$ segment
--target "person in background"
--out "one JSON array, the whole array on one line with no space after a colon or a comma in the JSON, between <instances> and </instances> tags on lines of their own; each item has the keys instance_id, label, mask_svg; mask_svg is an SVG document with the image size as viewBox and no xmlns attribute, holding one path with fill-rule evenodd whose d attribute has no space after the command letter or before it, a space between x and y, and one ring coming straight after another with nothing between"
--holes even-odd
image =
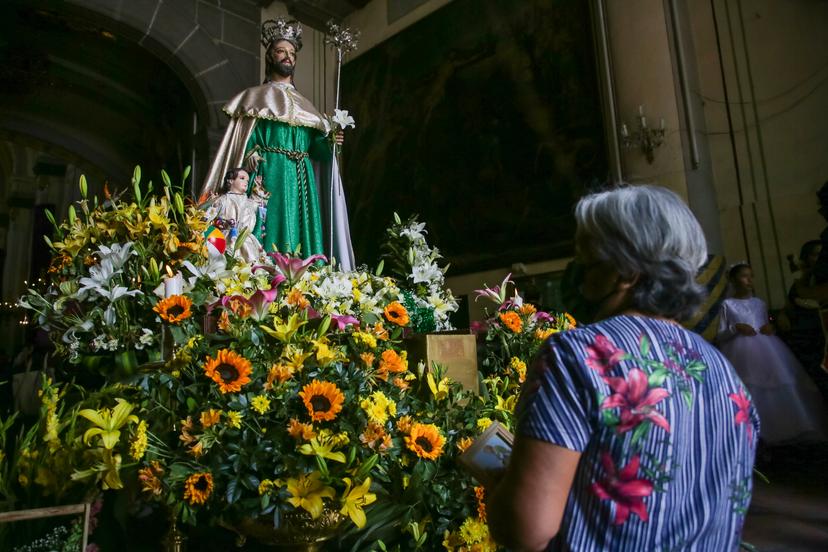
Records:
<instances>
[{"instance_id":1,"label":"person in background","mask_svg":"<svg viewBox=\"0 0 828 552\"><path fill-rule=\"evenodd\" d=\"M825 348L825 338L820 317L820 304L818 300L806 297L815 284L813 270L823 246L821 240L810 240L802 245L795 266L798 276L789 290L788 301L779 321L780 336L786 343L802 365L806 372L813 380L825 400L828 400L828 372L824 371L820 366Z\"/></svg>"},{"instance_id":2,"label":"person in background","mask_svg":"<svg viewBox=\"0 0 828 552\"><path fill-rule=\"evenodd\" d=\"M576 208L576 258L582 266L581 295L594 306L597 322L554 335L544 344L527 377L518 403L516 433L512 458L499 484L488 493L487 510L491 533L497 541L512 550L736 550L752 490L752 471L759 428L758 418L746 390L726 358L701 337L678 324L701 304L705 293L694 277L706 258L706 242L698 222L676 194L658 186L623 187L582 198Z\"/></svg>"},{"instance_id":3,"label":"person in background","mask_svg":"<svg viewBox=\"0 0 828 552\"><path fill-rule=\"evenodd\" d=\"M758 410L762 425L763 442L769 445L775 445L801 441L825 440L826 435L825 421L826 417L825 407L818 390L789 349L775 334L775 330L768 318L767 307L762 300L754 296L752 268L746 263L738 263L729 270L731 294L722 304L717 343L721 351L730 361L749 390Z\"/></svg>"}]
</instances>

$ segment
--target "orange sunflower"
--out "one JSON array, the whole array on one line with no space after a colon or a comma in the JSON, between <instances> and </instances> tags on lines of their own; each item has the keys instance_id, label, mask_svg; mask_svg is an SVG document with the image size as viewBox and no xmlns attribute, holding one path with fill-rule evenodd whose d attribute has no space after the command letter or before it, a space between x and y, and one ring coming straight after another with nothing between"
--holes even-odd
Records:
<instances>
[{"instance_id":1,"label":"orange sunflower","mask_svg":"<svg viewBox=\"0 0 828 552\"><path fill-rule=\"evenodd\" d=\"M510 330L514 333L521 333L523 324L520 316L516 312L512 311L507 311L499 315L500 321Z\"/></svg>"},{"instance_id":2,"label":"orange sunflower","mask_svg":"<svg viewBox=\"0 0 828 552\"><path fill-rule=\"evenodd\" d=\"M407 311L403 305L399 301L394 301L386 306L384 310L385 318L390 322L399 326L406 326L409 322L409 316Z\"/></svg>"},{"instance_id":3,"label":"orange sunflower","mask_svg":"<svg viewBox=\"0 0 828 552\"><path fill-rule=\"evenodd\" d=\"M223 349L218 351L216 359L208 357L207 361L203 368L207 376L219 385L220 393L236 392L240 391L242 386L250 382L251 366L251 362L238 354L228 349Z\"/></svg>"},{"instance_id":4,"label":"orange sunflower","mask_svg":"<svg viewBox=\"0 0 828 552\"><path fill-rule=\"evenodd\" d=\"M344 395L334 383L321 381L315 379L310 383L305 385L299 394L303 401L313 421L329 421L334 420L342 409L344 401Z\"/></svg>"},{"instance_id":5,"label":"orange sunflower","mask_svg":"<svg viewBox=\"0 0 828 552\"><path fill-rule=\"evenodd\" d=\"M184 484L184 499L188 501L191 505L200 504L204 504L211 495L213 488L213 478L210 472L193 473L188 477Z\"/></svg>"},{"instance_id":6,"label":"orange sunflower","mask_svg":"<svg viewBox=\"0 0 828 552\"><path fill-rule=\"evenodd\" d=\"M425 459L434 460L441 455L445 439L440 433L439 429L433 424L414 423L409 434L405 437L405 441L408 448L418 456Z\"/></svg>"},{"instance_id":7,"label":"orange sunflower","mask_svg":"<svg viewBox=\"0 0 828 552\"><path fill-rule=\"evenodd\" d=\"M152 309L164 320L172 324L175 324L191 317L192 313L190 309L192 302L188 297L181 295L172 295L160 301Z\"/></svg>"}]
</instances>

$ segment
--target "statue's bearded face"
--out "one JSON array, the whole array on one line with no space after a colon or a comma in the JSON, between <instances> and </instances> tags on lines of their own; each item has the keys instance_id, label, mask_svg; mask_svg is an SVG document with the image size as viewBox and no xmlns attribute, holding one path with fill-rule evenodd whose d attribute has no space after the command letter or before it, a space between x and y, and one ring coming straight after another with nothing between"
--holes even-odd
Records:
<instances>
[{"instance_id":1,"label":"statue's bearded face","mask_svg":"<svg viewBox=\"0 0 828 552\"><path fill-rule=\"evenodd\" d=\"M285 40L279 40L270 45L268 49L266 58L268 67L268 72L275 72L281 76L286 77L292 76L295 70L296 56L296 49L293 44Z\"/></svg>"}]
</instances>

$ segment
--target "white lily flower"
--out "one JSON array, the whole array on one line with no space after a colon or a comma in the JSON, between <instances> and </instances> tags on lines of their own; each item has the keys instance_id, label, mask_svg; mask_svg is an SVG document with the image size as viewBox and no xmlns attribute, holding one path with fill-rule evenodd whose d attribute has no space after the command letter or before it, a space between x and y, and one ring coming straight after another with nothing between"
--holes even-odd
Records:
<instances>
[{"instance_id":1,"label":"white lily flower","mask_svg":"<svg viewBox=\"0 0 828 552\"><path fill-rule=\"evenodd\" d=\"M438 278L442 278L442 272L438 266L434 263L426 265L414 266L412 269L412 278L414 283L429 283Z\"/></svg>"},{"instance_id":2,"label":"white lily flower","mask_svg":"<svg viewBox=\"0 0 828 552\"><path fill-rule=\"evenodd\" d=\"M411 241L415 241L420 239L424 239L424 235L425 223L415 223L404 229L400 231L400 235L403 236L408 237Z\"/></svg>"},{"instance_id":3,"label":"white lily flower","mask_svg":"<svg viewBox=\"0 0 828 552\"><path fill-rule=\"evenodd\" d=\"M82 300L85 299L89 291L94 291L103 294L107 293L104 290L109 287L111 279L122 271L115 269L111 259L103 258L101 263L90 267L88 277L84 277L79 279L81 286L76 293L75 297Z\"/></svg>"},{"instance_id":4,"label":"white lily flower","mask_svg":"<svg viewBox=\"0 0 828 552\"><path fill-rule=\"evenodd\" d=\"M354 118L350 116L348 110L343 110L335 109L334 114L331 120L341 129L349 128L349 126L355 128L355 122Z\"/></svg>"},{"instance_id":5,"label":"white lily flower","mask_svg":"<svg viewBox=\"0 0 828 552\"><path fill-rule=\"evenodd\" d=\"M122 268L131 255L137 254L137 252L132 249L133 242L127 242L122 245L116 243L110 246L102 245L98 248L100 256L102 260L109 260L114 268L118 269Z\"/></svg>"}]
</instances>

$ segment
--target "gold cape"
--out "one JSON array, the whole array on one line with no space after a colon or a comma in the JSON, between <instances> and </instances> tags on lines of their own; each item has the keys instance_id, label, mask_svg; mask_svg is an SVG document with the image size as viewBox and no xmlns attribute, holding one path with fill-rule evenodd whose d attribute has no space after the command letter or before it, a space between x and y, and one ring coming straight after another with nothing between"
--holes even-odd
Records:
<instances>
[{"instance_id":1,"label":"gold cape","mask_svg":"<svg viewBox=\"0 0 828 552\"><path fill-rule=\"evenodd\" d=\"M231 168L244 166L246 146L258 120L262 119L282 122L289 125L315 128L326 134L331 130L329 121L303 96L290 84L272 82L246 89L234 97L222 109L231 119L203 185L199 198L200 204L208 200L220 186L222 178Z\"/></svg>"}]
</instances>

